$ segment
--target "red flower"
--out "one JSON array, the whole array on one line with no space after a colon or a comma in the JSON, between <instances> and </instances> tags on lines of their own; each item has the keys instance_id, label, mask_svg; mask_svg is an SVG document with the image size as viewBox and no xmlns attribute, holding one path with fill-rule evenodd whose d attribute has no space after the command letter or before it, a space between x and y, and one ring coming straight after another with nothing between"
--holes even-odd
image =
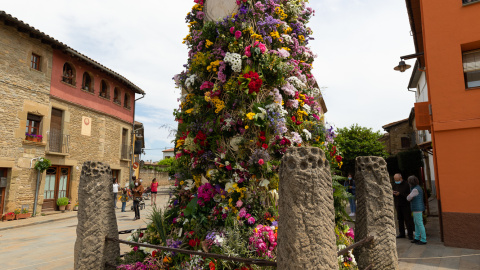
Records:
<instances>
[{"instance_id":1,"label":"red flower","mask_svg":"<svg viewBox=\"0 0 480 270\"><path fill-rule=\"evenodd\" d=\"M142 238L144 234L142 232L141 234L140 232L139 237Z\"/></svg>"},{"instance_id":2,"label":"red flower","mask_svg":"<svg viewBox=\"0 0 480 270\"><path fill-rule=\"evenodd\" d=\"M155 257L157 253L157 252L155 249L152 253L152 257Z\"/></svg>"},{"instance_id":3,"label":"red flower","mask_svg":"<svg viewBox=\"0 0 480 270\"><path fill-rule=\"evenodd\" d=\"M342 160L342 157L339 155L338 154L335 158L339 164Z\"/></svg>"},{"instance_id":4,"label":"red flower","mask_svg":"<svg viewBox=\"0 0 480 270\"><path fill-rule=\"evenodd\" d=\"M296 122L296 120L295 116L292 116L291 119L293 122Z\"/></svg>"},{"instance_id":5,"label":"red flower","mask_svg":"<svg viewBox=\"0 0 480 270\"><path fill-rule=\"evenodd\" d=\"M259 140L263 142L267 139L266 138L265 136L259 136Z\"/></svg>"},{"instance_id":6,"label":"red flower","mask_svg":"<svg viewBox=\"0 0 480 270\"><path fill-rule=\"evenodd\" d=\"M296 121L296 125L301 125L303 123L300 121Z\"/></svg>"},{"instance_id":7,"label":"red flower","mask_svg":"<svg viewBox=\"0 0 480 270\"><path fill-rule=\"evenodd\" d=\"M215 265L211 260L209 264L209 269L211 270L215 270Z\"/></svg>"},{"instance_id":8,"label":"red flower","mask_svg":"<svg viewBox=\"0 0 480 270\"><path fill-rule=\"evenodd\" d=\"M197 238L193 239L190 239L188 243L191 247L195 247L200 244L200 240Z\"/></svg>"},{"instance_id":9,"label":"red flower","mask_svg":"<svg viewBox=\"0 0 480 270\"><path fill-rule=\"evenodd\" d=\"M265 150L266 149L268 148L268 145L264 143L262 146Z\"/></svg>"}]
</instances>

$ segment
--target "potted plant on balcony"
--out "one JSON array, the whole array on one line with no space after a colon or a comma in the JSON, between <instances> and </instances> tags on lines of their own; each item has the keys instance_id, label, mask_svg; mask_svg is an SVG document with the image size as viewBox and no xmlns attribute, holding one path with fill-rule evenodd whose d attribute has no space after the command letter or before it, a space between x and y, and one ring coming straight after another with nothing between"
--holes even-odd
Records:
<instances>
[{"instance_id":1,"label":"potted plant on balcony","mask_svg":"<svg viewBox=\"0 0 480 270\"><path fill-rule=\"evenodd\" d=\"M26 137L24 138L28 141L34 141L34 136L36 135L32 134L26 133L25 134Z\"/></svg>"},{"instance_id":2,"label":"potted plant on balcony","mask_svg":"<svg viewBox=\"0 0 480 270\"><path fill-rule=\"evenodd\" d=\"M65 211L66 205L67 205L69 201L67 197L61 197L63 198L58 198L57 201L57 205L59 206L59 210L61 211Z\"/></svg>"},{"instance_id":3,"label":"potted plant on balcony","mask_svg":"<svg viewBox=\"0 0 480 270\"><path fill-rule=\"evenodd\" d=\"M41 135L35 135L35 141L38 142L42 142L43 136Z\"/></svg>"},{"instance_id":4,"label":"potted plant on balcony","mask_svg":"<svg viewBox=\"0 0 480 270\"><path fill-rule=\"evenodd\" d=\"M15 213L13 212L10 212L6 213L3 217L3 218L5 221L14 220L15 216Z\"/></svg>"}]
</instances>

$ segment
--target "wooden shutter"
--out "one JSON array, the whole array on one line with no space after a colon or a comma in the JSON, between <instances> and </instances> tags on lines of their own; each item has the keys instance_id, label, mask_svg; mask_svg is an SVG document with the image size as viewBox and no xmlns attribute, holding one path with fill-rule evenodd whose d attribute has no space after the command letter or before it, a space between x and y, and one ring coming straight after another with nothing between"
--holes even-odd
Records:
<instances>
[{"instance_id":1,"label":"wooden shutter","mask_svg":"<svg viewBox=\"0 0 480 270\"><path fill-rule=\"evenodd\" d=\"M419 102L414 104L415 115L415 119L417 130L430 130L431 128L431 118L429 108L429 102Z\"/></svg>"}]
</instances>

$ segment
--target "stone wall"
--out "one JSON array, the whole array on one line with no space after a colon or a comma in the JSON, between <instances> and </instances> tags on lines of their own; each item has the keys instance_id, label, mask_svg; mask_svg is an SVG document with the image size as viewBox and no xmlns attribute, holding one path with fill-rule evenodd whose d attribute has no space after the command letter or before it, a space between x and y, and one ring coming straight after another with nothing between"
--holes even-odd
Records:
<instances>
[{"instance_id":1,"label":"stone wall","mask_svg":"<svg viewBox=\"0 0 480 270\"><path fill-rule=\"evenodd\" d=\"M385 144L387 152L395 156L397 153L410 149L409 148L414 146L415 138L415 134L413 128L410 126L408 121L405 121L388 129L388 136L384 136L383 140L380 141ZM410 143L409 147L403 148L401 143L402 137L406 137L410 139Z\"/></svg>"},{"instance_id":2,"label":"stone wall","mask_svg":"<svg viewBox=\"0 0 480 270\"><path fill-rule=\"evenodd\" d=\"M32 113L43 117L44 124L41 129L41 134L45 136L50 122L49 91L50 87L52 50L50 46L43 44L38 40L30 38L27 34L21 33L11 27L6 26L0 21L0 79L0 138L0 167L8 169L4 212L8 212L27 204L32 210L35 189L36 173L30 166L31 160L36 157L44 156L46 143L34 143L25 141L25 130L28 113ZM32 52L40 56L40 71L30 68Z\"/></svg>"},{"instance_id":3,"label":"stone wall","mask_svg":"<svg viewBox=\"0 0 480 270\"><path fill-rule=\"evenodd\" d=\"M168 173L164 172L159 172L154 169L142 169L144 168L140 169L139 177L143 180L142 184L145 188L150 186L151 182L152 182L153 178L157 178L157 180L160 186L163 186L170 185L170 183L168 180Z\"/></svg>"}]
</instances>

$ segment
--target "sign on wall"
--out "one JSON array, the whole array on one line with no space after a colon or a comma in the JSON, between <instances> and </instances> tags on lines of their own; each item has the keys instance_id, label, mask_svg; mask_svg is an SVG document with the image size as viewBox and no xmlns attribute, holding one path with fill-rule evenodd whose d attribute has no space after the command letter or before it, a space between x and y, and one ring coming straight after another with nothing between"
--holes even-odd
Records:
<instances>
[{"instance_id":1,"label":"sign on wall","mask_svg":"<svg viewBox=\"0 0 480 270\"><path fill-rule=\"evenodd\" d=\"M226 16L233 14L238 9L238 5L236 4L236 0L205 0L204 7L205 14L205 18L208 22L209 21L215 20L214 21L224 18Z\"/></svg>"},{"instance_id":2,"label":"sign on wall","mask_svg":"<svg viewBox=\"0 0 480 270\"><path fill-rule=\"evenodd\" d=\"M82 116L82 122L81 135L90 136L91 136L91 119L90 117Z\"/></svg>"}]
</instances>

